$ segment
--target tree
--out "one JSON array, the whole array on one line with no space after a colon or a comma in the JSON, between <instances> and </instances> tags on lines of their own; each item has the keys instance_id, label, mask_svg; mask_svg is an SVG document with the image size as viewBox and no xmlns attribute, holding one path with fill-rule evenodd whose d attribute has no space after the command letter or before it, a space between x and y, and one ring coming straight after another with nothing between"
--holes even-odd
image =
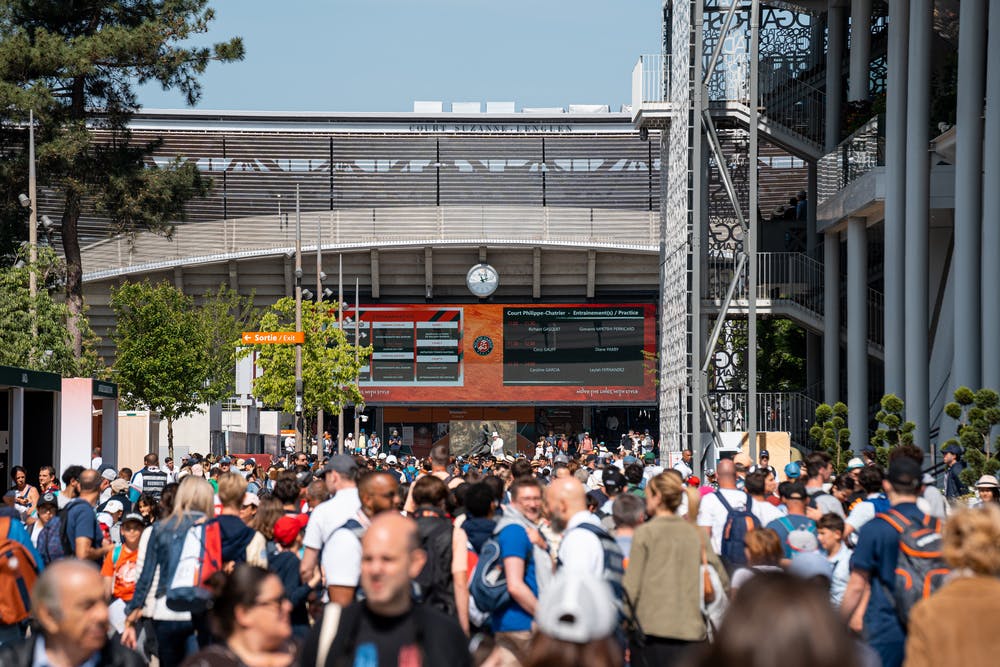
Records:
<instances>
[{"instance_id":1,"label":"tree","mask_svg":"<svg viewBox=\"0 0 1000 667\"><path fill-rule=\"evenodd\" d=\"M147 282L126 283L112 291L111 300L117 323L114 339L117 347L114 369L123 401L127 407L155 411L168 423L168 455L173 456L173 424L176 419L201 411L201 405L215 396L209 384L213 368L208 335L192 299L165 281L155 285Z\"/></svg>"},{"instance_id":2,"label":"tree","mask_svg":"<svg viewBox=\"0 0 1000 667\"><path fill-rule=\"evenodd\" d=\"M85 3L62 0L0 0L0 108L5 109L4 125L26 123L29 109L33 109L38 123L36 135L39 186L48 186L61 202L61 232L66 265L66 301L70 315L68 327L75 356L80 356L83 345L82 267L78 224L82 213L90 210L111 220L111 233L145 230L170 235L173 221L183 219L185 201L205 194L210 184L191 163L158 168L144 160L159 143L133 144L128 123L139 107L134 87L156 81L166 89L179 88L192 106L200 97L199 77L211 61L227 62L243 59L243 44L239 37L207 47L190 45L190 40L206 31L215 14L206 0L91 0ZM3 157L24 159L23 148Z\"/></svg>"},{"instance_id":3,"label":"tree","mask_svg":"<svg viewBox=\"0 0 1000 667\"><path fill-rule=\"evenodd\" d=\"M371 347L357 347L359 361L355 360L355 346L349 344L346 334L337 326L336 304L302 302L302 329L305 334L305 342L302 347L303 403L303 414L310 415L321 409L331 414L339 414L346 403L360 404L364 401L357 384L361 367L371 355ZM295 411L295 345L258 345L258 362L263 374L254 381L253 394L265 403L290 413ZM295 331L295 300L290 298L282 298L261 317L261 329L267 331Z\"/></svg>"},{"instance_id":4,"label":"tree","mask_svg":"<svg viewBox=\"0 0 1000 667\"><path fill-rule=\"evenodd\" d=\"M843 402L838 402L831 406L824 403L817 407L815 413L815 421L809 432L810 437L817 445L831 456L836 471L841 472L846 465L845 453L849 453L851 432L847 427L848 407Z\"/></svg>"},{"instance_id":5,"label":"tree","mask_svg":"<svg viewBox=\"0 0 1000 667\"><path fill-rule=\"evenodd\" d=\"M102 375L104 368L95 351L96 338L91 331L85 317L80 320L83 337L83 355L74 356L66 325L69 315L65 305L53 299L52 293L57 290L61 267L58 259L50 249L41 247L35 267L13 265L0 270L0 341L0 364L58 373L65 377ZM38 288L35 299L31 299L29 289L29 276L32 269L36 272ZM36 328L32 328L32 310Z\"/></svg>"},{"instance_id":6,"label":"tree","mask_svg":"<svg viewBox=\"0 0 1000 667\"><path fill-rule=\"evenodd\" d=\"M904 419L905 406L904 401L894 394L885 394L880 401L880 407L875 416L878 426L875 432L869 440L870 445L876 449L876 459L883 467L888 465L889 452L895 447L914 444L914 437L915 423Z\"/></svg>"},{"instance_id":7,"label":"tree","mask_svg":"<svg viewBox=\"0 0 1000 667\"><path fill-rule=\"evenodd\" d=\"M995 390L983 389L973 392L970 388L962 386L953 393L954 401L947 404L944 409L947 416L956 421L956 437L950 438L942 444L942 448L951 444L959 444L964 450L964 459L967 465L960 475L962 483L972 487L982 474L995 474L1000 468L1000 461L996 458L991 441L991 434L994 427L1000 423L1000 397Z\"/></svg>"},{"instance_id":8,"label":"tree","mask_svg":"<svg viewBox=\"0 0 1000 667\"><path fill-rule=\"evenodd\" d=\"M253 306L253 295L244 297L222 284L215 293L205 293L203 305L199 309L198 320L203 329L209 357L208 385L203 393L208 403L216 402L233 396L235 392L235 368L238 360L248 352L240 344L241 333L255 328L261 314Z\"/></svg>"}]
</instances>

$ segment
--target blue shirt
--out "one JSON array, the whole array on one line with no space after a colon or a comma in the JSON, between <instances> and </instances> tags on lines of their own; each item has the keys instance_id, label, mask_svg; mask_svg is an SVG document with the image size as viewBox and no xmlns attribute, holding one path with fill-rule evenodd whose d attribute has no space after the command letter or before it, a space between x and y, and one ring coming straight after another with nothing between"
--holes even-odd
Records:
<instances>
[{"instance_id":1,"label":"blue shirt","mask_svg":"<svg viewBox=\"0 0 1000 667\"><path fill-rule=\"evenodd\" d=\"M803 528L816 535L816 525L814 521L803 515L794 515L790 514L770 522L766 527L776 532L781 540L786 558L792 558L795 552L791 549L787 539L791 531Z\"/></svg>"},{"instance_id":2,"label":"blue shirt","mask_svg":"<svg viewBox=\"0 0 1000 667\"><path fill-rule=\"evenodd\" d=\"M68 506L66 515L67 527L67 534L71 548L75 550L77 538L82 537L90 538L92 547L99 547L103 542L103 533L97 520L95 511L87 502L81 499L74 499Z\"/></svg>"},{"instance_id":3,"label":"blue shirt","mask_svg":"<svg viewBox=\"0 0 1000 667\"><path fill-rule=\"evenodd\" d=\"M537 597L538 591L534 561L532 555L533 548L524 527L515 524L504 527L497 536L497 541L500 547L501 558L516 557L522 559L525 563L524 582ZM492 628L494 632L510 632L531 630L533 616L512 599L511 601L492 614Z\"/></svg>"},{"instance_id":4,"label":"blue shirt","mask_svg":"<svg viewBox=\"0 0 1000 667\"><path fill-rule=\"evenodd\" d=\"M895 528L881 518L876 517L864 525L859 532L858 542L851 560L851 569L869 573L871 580L871 596L864 617L865 632L872 643L905 642L905 634L890 598L894 589L900 535ZM892 507L911 520L917 522L923 521L924 516L914 503L902 503Z\"/></svg>"}]
</instances>

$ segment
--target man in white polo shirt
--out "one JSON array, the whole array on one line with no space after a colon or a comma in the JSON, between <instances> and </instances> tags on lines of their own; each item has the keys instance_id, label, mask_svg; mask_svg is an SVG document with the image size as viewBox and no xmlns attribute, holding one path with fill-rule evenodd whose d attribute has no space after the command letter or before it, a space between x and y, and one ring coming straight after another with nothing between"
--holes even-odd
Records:
<instances>
[{"instance_id":1,"label":"man in white polo shirt","mask_svg":"<svg viewBox=\"0 0 1000 667\"><path fill-rule=\"evenodd\" d=\"M354 457L346 455L335 455L329 460L324 468L324 481L332 497L318 505L313 511L306 527L303 542L305 549L300 568L300 572L304 581L310 580L318 564L323 547L334 532L350 519L355 517L361 506L357 488L358 468Z\"/></svg>"}]
</instances>

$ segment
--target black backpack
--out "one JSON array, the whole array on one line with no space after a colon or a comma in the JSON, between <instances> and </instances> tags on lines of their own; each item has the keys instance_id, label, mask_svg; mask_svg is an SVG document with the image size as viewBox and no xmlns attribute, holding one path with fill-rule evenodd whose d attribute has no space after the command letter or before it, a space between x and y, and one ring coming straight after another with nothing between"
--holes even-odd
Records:
<instances>
[{"instance_id":1,"label":"black backpack","mask_svg":"<svg viewBox=\"0 0 1000 667\"><path fill-rule=\"evenodd\" d=\"M67 519L69 510L77 501L71 501L58 511L41 530L37 539L37 549L44 564L48 565L55 561L66 557L75 555L75 545L71 544L68 533L68 523Z\"/></svg>"},{"instance_id":2,"label":"black backpack","mask_svg":"<svg viewBox=\"0 0 1000 667\"><path fill-rule=\"evenodd\" d=\"M451 572L452 554L452 536L453 528L449 519L435 510L424 508L417 511L416 519L420 546L427 555L427 562L415 580L420 589L423 603L453 617L456 613L453 581Z\"/></svg>"}]
</instances>

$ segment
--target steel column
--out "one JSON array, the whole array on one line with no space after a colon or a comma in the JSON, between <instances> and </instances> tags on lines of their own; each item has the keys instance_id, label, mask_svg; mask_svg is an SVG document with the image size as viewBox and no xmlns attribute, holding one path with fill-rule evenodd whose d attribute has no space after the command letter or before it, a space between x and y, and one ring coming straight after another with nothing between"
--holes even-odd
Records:
<instances>
[{"instance_id":1,"label":"steel column","mask_svg":"<svg viewBox=\"0 0 1000 667\"><path fill-rule=\"evenodd\" d=\"M824 334L823 338L824 350L824 401L831 405L840 400L840 296L839 292L840 280L840 234L836 231L825 232L824 251Z\"/></svg>"},{"instance_id":2,"label":"steel column","mask_svg":"<svg viewBox=\"0 0 1000 667\"><path fill-rule=\"evenodd\" d=\"M838 0L829 0L828 13L828 39L826 71L826 105L825 128L825 148L827 152L832 151L840 141L840 123L843 82L841 74L846 27L846 12L844 7L839 5Z\"/></svg>"},{"instance_id":3,"label":"steel column","mask_svg":"<svg viewBox=\"0 0 1000 667\"><path fill-rule=\"evenodd\" d=\"M867 222L865 218L852 218L847 220L847 373L849 417L848 421L852 443L862 445L868 442L868 356L867 352L868 324L868 299Z\"/></svg>"},{"instance_id":4,"label":"steel column","mask_svg":"<svg viewBox=\"0 0 1000 667\"><path fill-rule=\"evenodd\" d=\"M884 237L884 391L888 394L895 394L905 401L904 326L904 304L905 284L904 263L906 168L906 114L909 11L909 0L891 0L889 12L888 67L886 106L885 177L886 181Z\"/></svg>"},{"instance_id":5,"label":"steel column","mask_svg":"<svg viewBox=\"0 0 1000 667\"><path fill-rule=\"evenodd\" d=\"M869 82L870 72L872 0L851 0L851 35L849 57L849 90L848 99L852 101L869 100Z\"/></svg>"},{"instance_id":6,"label":"steel column","mask_svg":"<svg viewBox=\"0 0 1000 667\"><path fill-rule=\"evenodd\" d=\"M932 41L932 22L933 0L911 0L910 31L908 62L906 173L905 292L906 325L905 329L906 397L906 418L915 423L914 444L929 451L928 286L929 169L930 165L929 150L930 64L931 52L927 45Z\"/></svg>"},{"instance_id":7,"label":"steel column","mask_svg":"<svg viewBox=\"0 0 1000 667\"><path fill-rule=\"evenodd\" d=\"M983 141L982 113L985 90L985 59L987 32L987 0L965 0L962 4L960 17L956 141L954 245L952 266L954 279L954 338L951 389L963 386L979 389L981 368L980 287ZM990 291L994 291L997 285L990 285Z\"/></svg>"},{"instance_id":8,"label":"steel column","mask_svg":"<svg viewBox=\"0 0 1000 667\"><path fill-rule=\"evenodd\" d=\"M986 105L984 136L984 154L992 157L984 162L983 183L983 218L986 223L982 225L982 254L991 260L982 262L982 284L988 288L981 291L982 316L982 386L1000 390L1000 332L1000 301L997 297L995 287L1000 284L1000 261L996 261L1000 254L1000 162L996 158L1000 153L1000 5L992 1L989 13L989 30L987 54Z\"/></svg>"},{"instance_id":9,"label":"steel column","mask_svg":"<svg viewBox=\"0 0 1000 667\"><path fill-rule=\"evenodd\" d=\"M760 0L753 0L751 7L750 32L749 138L749 209L747 221L749 229L745 242L748 259L748 348L746 352L748 376L747 425L749 454L752 460L757 461L757 358L756 304L758 291L757 233L760 227L758 209L758 166L759 66Z\"/></svg>"}]
</instances>

